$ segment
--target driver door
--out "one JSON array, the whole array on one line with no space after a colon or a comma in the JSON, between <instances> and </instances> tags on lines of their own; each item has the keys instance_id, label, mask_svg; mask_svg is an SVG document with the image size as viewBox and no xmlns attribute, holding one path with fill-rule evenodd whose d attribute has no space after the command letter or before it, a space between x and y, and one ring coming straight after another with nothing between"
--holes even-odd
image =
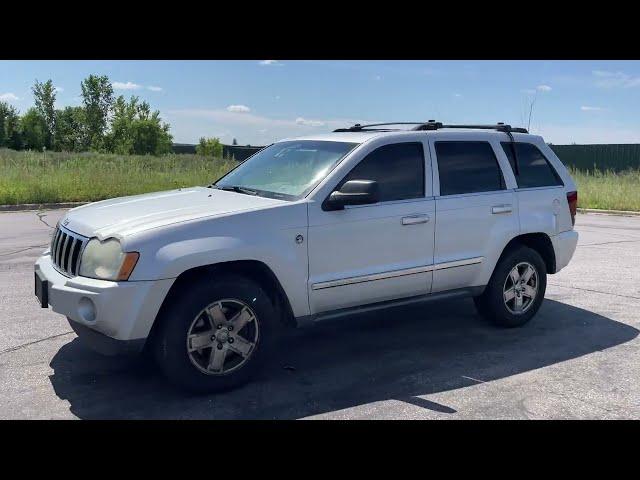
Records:
<instances>
[{"instance_id":1,"label":"driver door","mask_svg":"<svg viewBox=\"0 0 640 480\"><path fill-rule=\"evenodd\" d=\"M309 298L311 314L400 298L428 294L431 289L434 242L435 206L431 191L431 167L424 153L429 151L421 141L412 141L381 146L367 154L337 185L336 190L347 180L373 180L379 183L380 201L374 204L345 206L343 210L327 211L322 209L322 201L309 204L308 254L309 258Z\"/></svg>"}]
</instances>

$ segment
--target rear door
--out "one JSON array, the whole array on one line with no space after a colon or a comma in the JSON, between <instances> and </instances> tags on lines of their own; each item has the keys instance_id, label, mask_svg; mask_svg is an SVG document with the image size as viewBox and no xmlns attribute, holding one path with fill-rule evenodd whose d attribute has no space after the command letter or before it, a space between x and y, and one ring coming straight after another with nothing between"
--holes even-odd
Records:
<instances>
[{"instance_id":1,"label":"rear door","mask_svg":"<svg viewBox=\"0 0 640 480\"><path fill-rule=\"evenodd\" d=\"M499 160L494 149L500 146L487 140L461 140L460 134L449 134L443 133L431 140L430 145L434 167L434 185L436 208L436 223L434 261L433 292L486 285L504 245L519 231L518 206L512 184L513 176L505 177L501 171L508 166L506 159Z\"/></svg>"}]
</instances>

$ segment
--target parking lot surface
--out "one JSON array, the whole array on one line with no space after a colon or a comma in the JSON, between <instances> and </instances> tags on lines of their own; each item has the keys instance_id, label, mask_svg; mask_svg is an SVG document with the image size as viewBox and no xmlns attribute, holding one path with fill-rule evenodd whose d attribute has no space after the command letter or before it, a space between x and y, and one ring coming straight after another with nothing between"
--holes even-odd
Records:
<instances>
[{"instance_id":1,"label":"parking lot surface","mask_svg":"<svg viewBox=\"0 0 640 480\"><path fill-rule=\"evenodd\" d=\"M549 276L546 300L536 317L524 328L505 330L486 324L477 315L470 300L447 301L362 315L292 332L282 340L282 346L254 382L228 393L202 396L187 395L173 388L148 364L138 359L103 357L83 348L63 317L37 305L33 292L33 264L49 242L52 228L64 211L0 213L0 419L118 418L291 419L306 418L343 419L595 419L640 418L640 218L579 213L576 228L581 233L578 248L571 264L557 275Z\"/></svg>"}]
</instances>

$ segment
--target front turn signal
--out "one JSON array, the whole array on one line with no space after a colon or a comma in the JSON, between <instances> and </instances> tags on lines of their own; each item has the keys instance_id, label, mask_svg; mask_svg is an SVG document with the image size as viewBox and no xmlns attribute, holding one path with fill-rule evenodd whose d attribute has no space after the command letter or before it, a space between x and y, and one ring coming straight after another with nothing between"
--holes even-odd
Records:
<instances>
[{"instance_id":1,"label":"front turn signal","mask_svg":"<svg viewBox=\"0 0 640 480\"><path fill-rule=\"evenodd\" d=\"M130 252L124 254L124 258L116 280L119 281L126 281L130 276L137 263L139 256L139 252Z\"/></svg>"}]
</instances>

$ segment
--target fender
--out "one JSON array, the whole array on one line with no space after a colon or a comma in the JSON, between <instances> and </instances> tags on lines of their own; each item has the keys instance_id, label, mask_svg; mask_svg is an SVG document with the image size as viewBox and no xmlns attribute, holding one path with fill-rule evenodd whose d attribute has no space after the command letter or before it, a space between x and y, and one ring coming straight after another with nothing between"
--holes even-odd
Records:
<instances>
[{"instance_id":1,"label":"fender","mask_svg":"<svg viewBox=\"0 0 640 480\"><path fill-rule=\"evenodd\" d=\"M234 261L251 260L262 262L274 273L281 285L291 305L295 317L309 314L307 285L308 279L308 263L306 243L298 244L295 237L299 235L307 236L306 203L293 203L284 208L290 210L285 213L278 209L268 209L195 222L188 222L153 231L127 239L127 248L131 251L140 251L140 258L129 281L174 279L184 272L201 266Z\"/></svg>"}]
</instances>

